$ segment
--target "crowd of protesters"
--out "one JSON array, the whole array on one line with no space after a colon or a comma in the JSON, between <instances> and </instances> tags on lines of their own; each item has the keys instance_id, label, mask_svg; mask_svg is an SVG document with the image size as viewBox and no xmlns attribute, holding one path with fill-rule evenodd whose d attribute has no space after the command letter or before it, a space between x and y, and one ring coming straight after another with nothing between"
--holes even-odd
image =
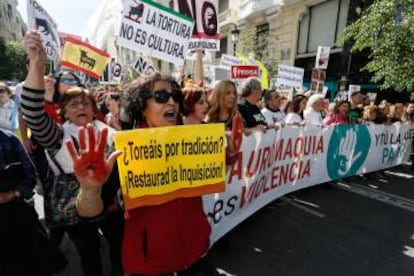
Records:
<instances>
[{"instance_id":1,"label":"crowd of protesters","mask_svg":"<svg viewBox=\"0 0 414 276\"><path fill-rule=\"evenodd\" d=\"M384 100L377 105L360 91L354 91L348 100L339 99L328 105L322 94L298 93L289 99L282 93L273 89L263 91L260 80L248 78L239 89L231 80L219 80L208 94L201 85L188 78L184 81L156 74L138 78L123 87L116 85L85 87L75 72L63 71L55 76L45 74L45 54L38 32L29 32L23 42L28 56L27 79L12 92L5 82L0 82L0 173L3 178L15 174L20 177L9 177L8 183L0 183L0 221L9 221L0 228L0 240L4 246L0 247L0 259L9 261L0 263L0 275L51 275L64 268L67 263L59 249L64 234L68 234L80 257L82 269L85 275L102 275L102 265L100 257L101 235L109 244L112 275L219 275L208 258L210 226L204 213L201 197L177 199L160 205L137 208L129 212L126 220L123 208L116 158L120 154L114 150L113 133L126 129L145 128L186 124L225 123L227 139L226 164L233 163L240 148L242 135L295 126L314 125L319 127L344 124L389 124L414 122L414 103L391 103ZM39 223L34 210L25 200L32 198L37 177L44 197L47 230ZM12 133L16 132L22 138L20 142ZM88 144L97 145L97 153ZM101 134L95 142L96 133Z\"/></svg>"}]
</instances>

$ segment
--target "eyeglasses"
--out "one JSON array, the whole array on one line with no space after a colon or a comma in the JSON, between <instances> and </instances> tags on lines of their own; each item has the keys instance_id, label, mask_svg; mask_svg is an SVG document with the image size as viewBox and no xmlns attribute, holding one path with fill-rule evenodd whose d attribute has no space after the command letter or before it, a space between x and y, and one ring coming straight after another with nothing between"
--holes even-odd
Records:
<instances>
[{"instance_id":1,"label":"eyeglasses","mask_svg":"<svg viewBox=\"0 0 414 276\"><path fill-rule=\"evenodd\" d=\"M72 109L76 109L77 108L81 105L84 107L90 107L92 105L91 101L87 100L83 100L81 101L72 101L67 104L68 107Z\"/></svg>"},{"instance_id":2,"label":"eyeglasses","mask_svg":"<svg viewBox=\"0 0 414 276\"><path fill-rule=\"evenodd\" d=\"M73 78L61 78L59 82L64 84L68 84L77 85L79 84L77 80Z\"/></svg>"},{"instance_id":3,"label":"eyeglasses","mask_svg":"<svg viewBox=\"0 0 414 276\"><path fill-rule=\"evenodd\" d=\"M173 100L173 101L177 103L180 102L180 101L182 97L181 91L177 90L175 90L171 92L164 89L160 90L158 90L153 92L151 96L152 96L157 103L164 104L168 102L170 98L171 96Z\"/></svg>"}]
</instances>

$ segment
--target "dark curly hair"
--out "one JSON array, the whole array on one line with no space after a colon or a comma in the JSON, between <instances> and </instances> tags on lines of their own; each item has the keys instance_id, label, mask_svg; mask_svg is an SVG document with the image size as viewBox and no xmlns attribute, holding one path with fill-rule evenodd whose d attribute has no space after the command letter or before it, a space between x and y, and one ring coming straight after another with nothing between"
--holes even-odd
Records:
<instances>
[{"instance_id":1,"label":"dark curly hair","mask_svg":"<svg viewBox=\"0 0 414 276\"><path fill-rule=\"evenodd\" d=\"M173 90L180 91L181 93L181 89L179 85L173 78L169 76L164 76L156 73L147 77L139 77L133 81L125 87L121 94L120 105L120 118L122 129L130 129L138 127L145 121L142 115L142 111L146 108L147 104L147 100L151 97L154 85L157 81L166 81L170 83ZM180 111L184 110L183 109L183 103L182 96L179 103Z\"/></svg>"}]
</instances>

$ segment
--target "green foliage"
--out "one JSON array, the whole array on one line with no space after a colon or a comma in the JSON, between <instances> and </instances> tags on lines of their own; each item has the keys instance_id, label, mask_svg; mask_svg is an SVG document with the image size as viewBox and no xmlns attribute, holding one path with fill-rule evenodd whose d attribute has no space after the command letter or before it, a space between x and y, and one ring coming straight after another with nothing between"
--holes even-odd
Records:
<instances>
[{"instance_id":1,"label":"green foliage","mask_svg":"<svg viewBox=\"0 0 414 276\"><path fill-rule=\"evenodd\" d=\"M14 41L8 40L0 40L0 79L5 80L16 80L16 79L20 81L24 79L26 75L25 62L26 64L26 55L24 51L22 43Z\"/></svg>"},{"instance_id":2,"label":"green foliage","mask_svg":"<svg viewBox=\"0 0 414 276\"><path fill-rule=\"evenodd\" d=\"M393 88L398 91L413 91L414 82L414 0L375 0L369 8L360 12L360 17L353 24L348 26L344 32L344 36L339 43L342 44L348 40L355 42L352 51L361 51L364 49L370 49L370 55L371 61L363 68L374 74L373 75L372 81L382 83L383 88Z\"/></svg>"},{"instance_id":3,"label":"green foliage","mask_svg":"<svg viewBox=\"0 0 414 276\"><path fill-rule=\"evenodd\" d=\"M274 35L268 33L264 35L257 35L256 28L250 24L240 32L240 41L238 45L238 51L245 55L253 54L255 59L259 60L265 65L269 72L269 76L277 75L277 70L278 62L275 57L276 57L276 47L278 38Z\"/></svg>"}]
</instances>

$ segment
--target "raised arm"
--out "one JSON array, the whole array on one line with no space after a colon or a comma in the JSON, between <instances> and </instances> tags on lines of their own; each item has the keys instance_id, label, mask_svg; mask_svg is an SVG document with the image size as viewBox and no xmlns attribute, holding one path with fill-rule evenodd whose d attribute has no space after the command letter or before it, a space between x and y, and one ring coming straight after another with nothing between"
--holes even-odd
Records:
<instances>
[{"instance_id":1,"label":"raised arm","mask_svg":"<svg viewBox=\"0 0 414 276\"><path fill-rule=\"evenodd\" d=\"M52 150L60 148L62 141L62 132L60 126L54 122L45 112L44 107L44 95L45 91L44 84L44 78L46 59L46 55L45 50L41 42L40 34L36 31L31 31L26 34L24 41L24 48L30 61L28 72L23 89L22 95L21 108L23 115L25 121L40 144L47 149L51 149Z\"/></svg>"},{"instance_id":2,"label":"raised arm","mask_svg":"<svg viewBox=\"0 0 414 276\"><path fill-rule=\"evenodd\" d=\"M197 50L196 51L196 64L195 77L194 79L197 85L202 86L203 84L204 79L203 62L203 50L199 49Z\"/></svg>"}]
</instances>

